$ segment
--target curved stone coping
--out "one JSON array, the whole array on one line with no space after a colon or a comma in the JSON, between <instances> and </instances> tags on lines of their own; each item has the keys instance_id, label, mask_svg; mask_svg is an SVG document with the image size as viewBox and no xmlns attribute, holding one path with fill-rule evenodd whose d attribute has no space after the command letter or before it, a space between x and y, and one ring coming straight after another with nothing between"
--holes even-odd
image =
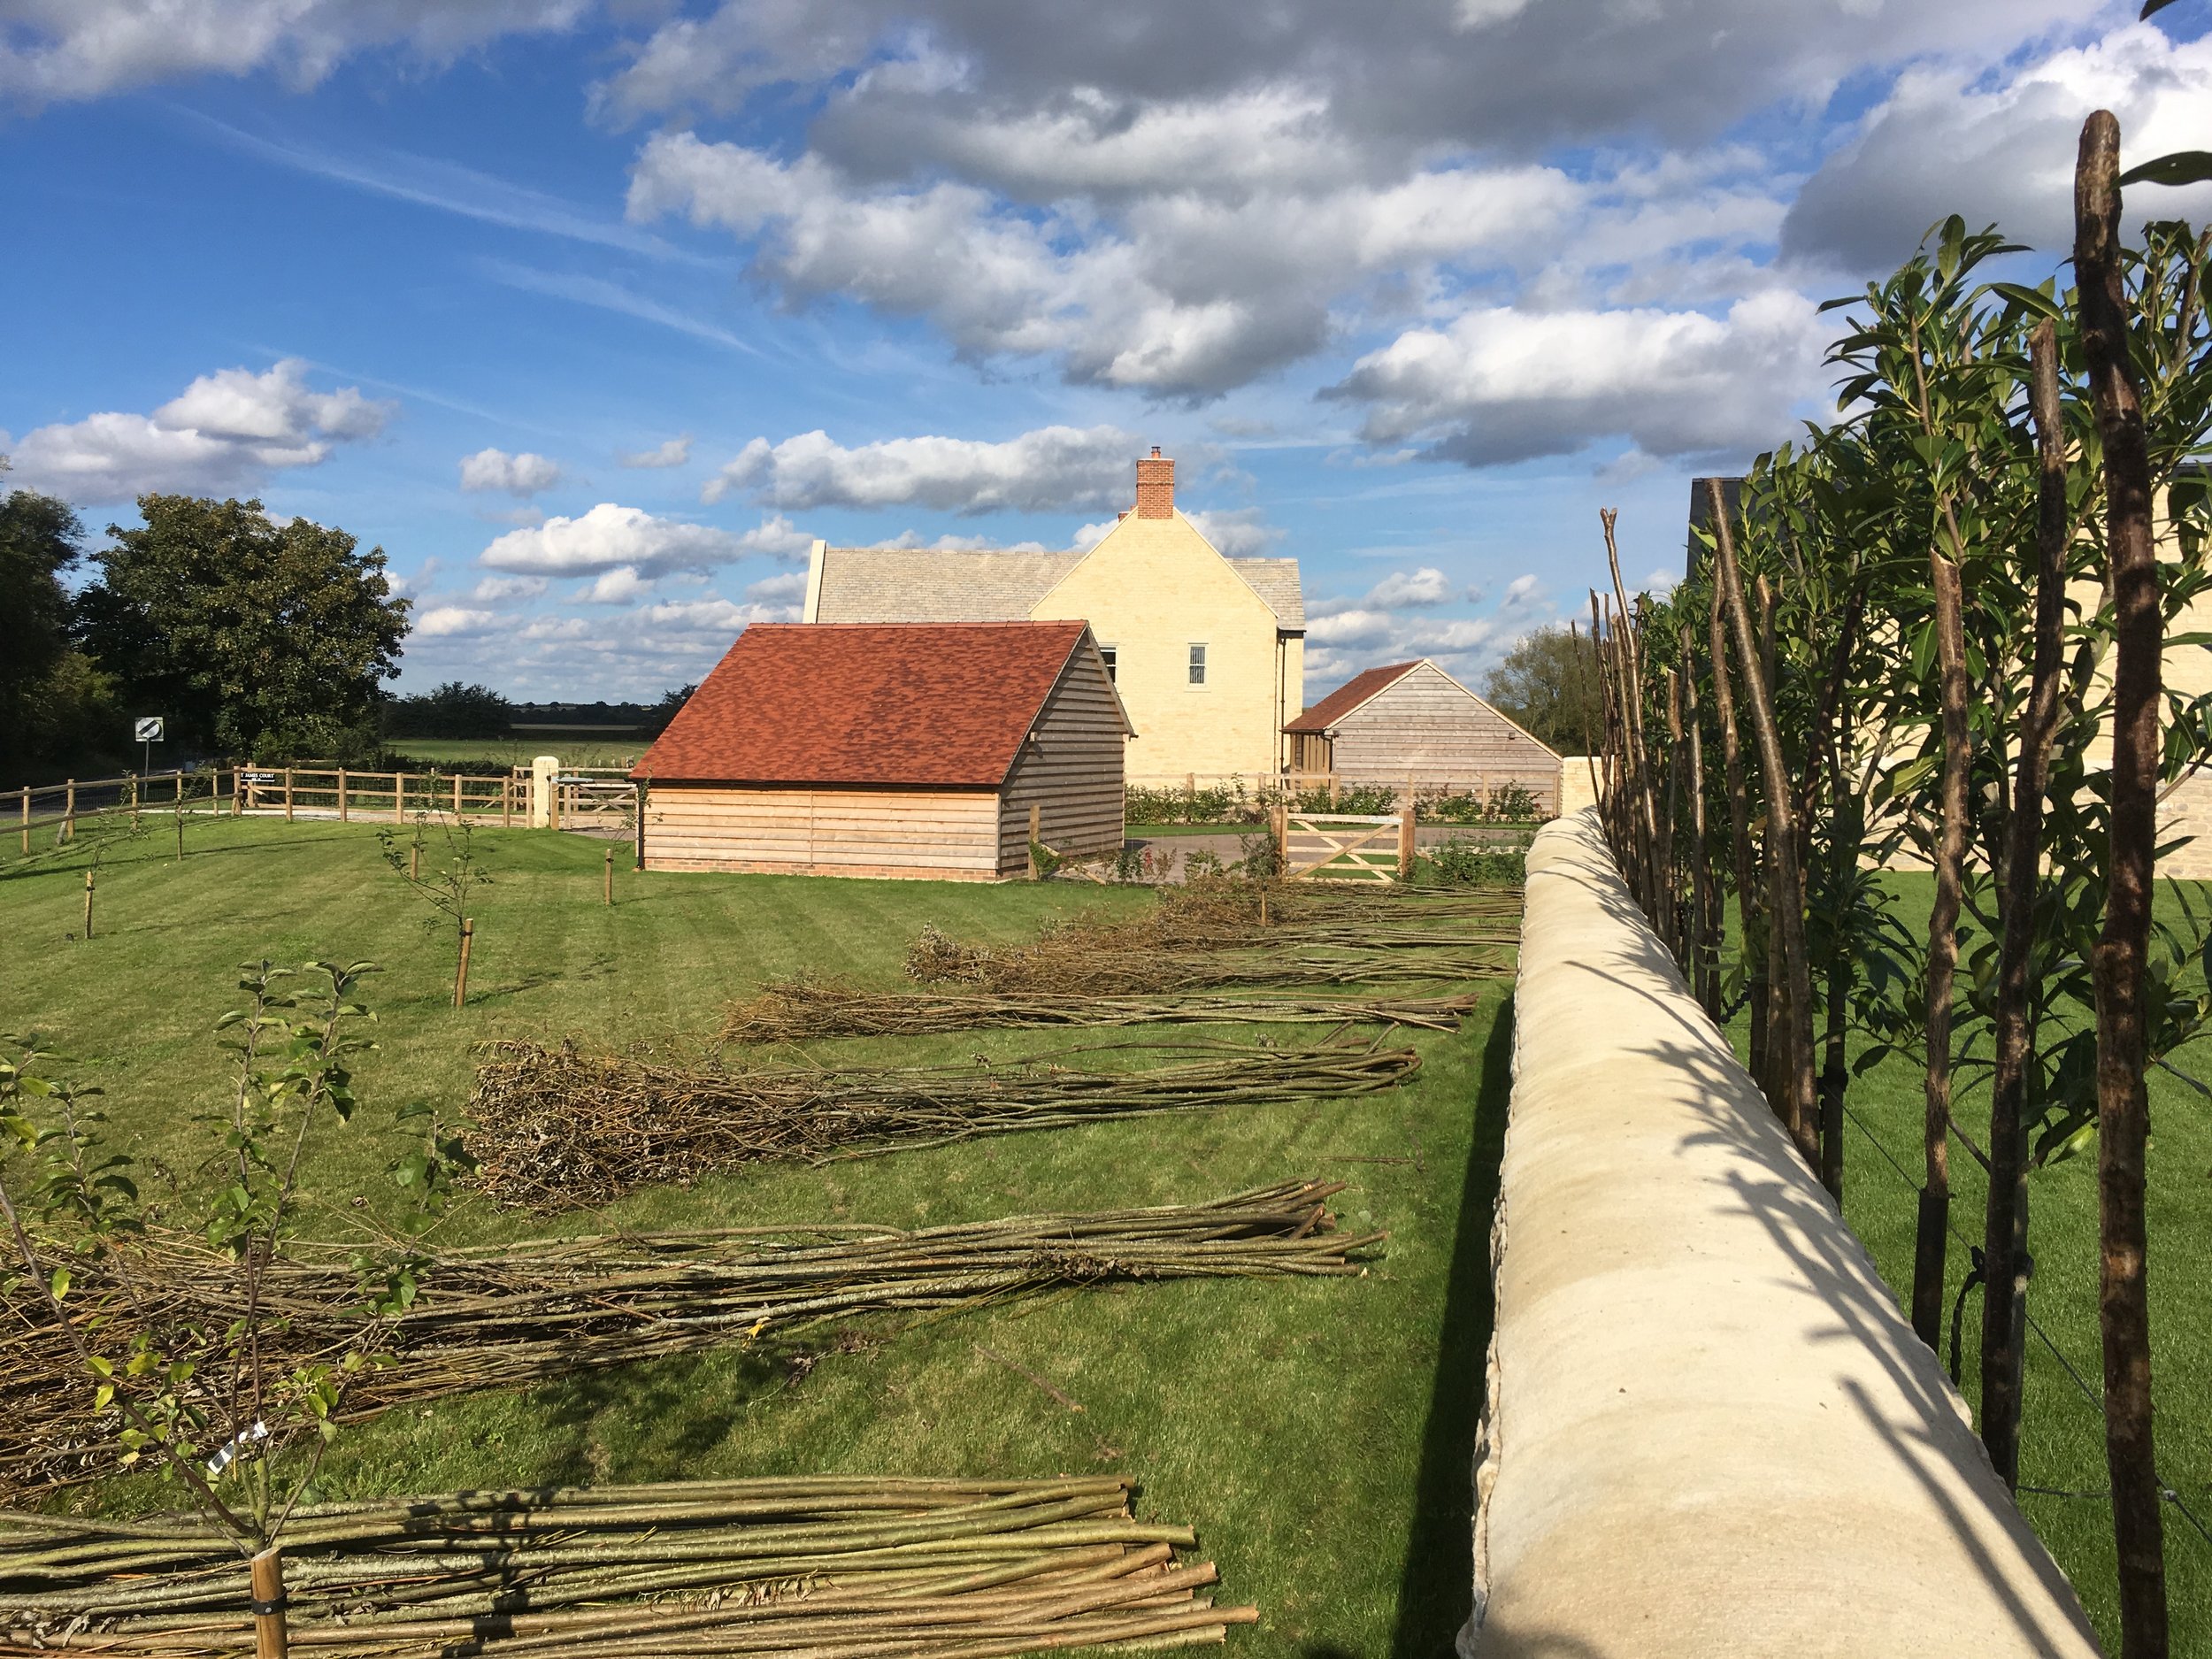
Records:
<instances>
[{"instance_id":1,"label":"curved stone coping","mask_svg":"<svg viewBox=\"0 0 2212 1659\"><path fill-rule=\"evenodd\" d=\"M1543 828L1530 852L1517 992L1513 1091L1494 1244L1496 1301L1487 1408L1477 1465L1476 1615L1460 1646L1484 1659L1666 1659L1671 1655L2095 1655L2098 1647L2071 1588L1994 1476L1955 1389L1898 1310L1895 1299L1636 909L1587 810Z\"/></svg>"}]
</instances>

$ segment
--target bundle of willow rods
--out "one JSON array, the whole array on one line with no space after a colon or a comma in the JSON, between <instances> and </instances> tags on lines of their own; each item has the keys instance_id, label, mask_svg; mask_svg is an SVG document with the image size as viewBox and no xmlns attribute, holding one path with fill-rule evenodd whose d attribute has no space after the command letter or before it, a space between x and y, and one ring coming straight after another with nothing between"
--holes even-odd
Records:
<instances>
[{"instance_id":1,"label":"bundle of willow rods","mask_svg":"<svg viewBox=\"0 0 2212 1659\"><path fill-rule=\"evenodd\" d=\"M972 985L998 995L1156 995L1225 987L1349 986L1507 978L1514 972L1497 941L1440 949L1346 949L1340 946L1283 947L1259 936L1241 942L1271 949L1174 949L1148 944L1096 941L1071 932L1054 933L1031 944L1005 948L967 945L926 926L910 949L904 965L908 977L920 983L953 982Z\"/></svg>"},{"instance_id":2,"label":"bundle of willow rods","mask_svg":"<svg viewBox=\"0 0 2212 1659\"><path fill-rule=\"evenodd\" d=\"M1108 1027L1149 1024L1381 1024L1440 1032L1455 1031L1479 1000L1474 993L1444 996L1312 995L1255 997L1196 994L1171 996L999 995L987 993L873 993L839 982L797 979L767 983L757 996L733 1006L721 1037L725 1042L772 1043L848 1036L914 1036L979 1028Z\"/></svg>"},{"instance_id":3,"label":"bundle of willow rods","mask_svg":"<svg viewBox=\"0 0 2212 1659\"><path fill-rule=\"evenodd\" d=\"M691 1231L537 1240L437 1252L416 1269L420 1294L397 1322L371 1328L348 1246L294 1244L265 1278L265 1356L279 1371L317 1358L333 1362L369 1336L388 1362L360 1375L342 1398L342 1421L466 1391L522 1388L561 1374L727 1344L771 1340L872 1313L975 1305L1067 1286L1188 1278L1347 1276L1364 1271L1350 1254L1379 1242L1382 1233L1340 1234L1326 1204L1342 1184L1291 1180L1199 1204L1013 1217L913 1231L855 1226ZM19 1494L105 1472L118 1427L113 1412L96 1414L81 1362L50 1321L43 1299L19 1291L0 1344L0 1486ZM73 1305L104 1310L104 1342L119 1351L142 1333L171 1357L187 1357L191 1332L219 1331L236 1312L235 1273L227 1259L185 1235L161 1234L97 1263L76 1263ZM219 1402L224 1371L219 1353L200 1363L193 1387L211 1408Z\"/></svg>"},{"instance_id":4,"label":"bundle of willow rods","mask_svg":"<svg viewBox=\"0 0 2212 1659\"><path fill-rule=\"evenodd\" d=\"M1025 1482L858 1478L740 1479L404 1498L300 1509L283 1533L290 1647L327 1659L639 1659L672 1653L970 1659L1075 1646L1219 1643L1229 1624L1255 1621L1255 1609L1214 1607L1212 1563L1178 1564L1175 1550L1195 1546L1191 1529L1136 1520L1126 1481L1101 1476ZM128 1659L224 1659L254 1651L247 1566L229 1540L196 1516L126 1523L0 1512L0 1654L85 1651Z\"/></svg>"},{"instance_id":5,"label":"bundle of willow rods","mask_svg":"<svg viewBox=\"0 0 2212 1659\"><path fill-rule=\"evenodd\" d=\"M1079 1070L1066 1059L1118 1051L1107 1045L1004 1063L839 1070L805 1068L697 1069L660 1064L636 1056L594 1055L516 1041L493 1045L497 1057L480 1068L470 1100L467 1143L479 1163L473 1181L494 1200L548 1210L600 1204L640 1184L687 1182L703 1173L767 1159L824 1159L1138 1116L1363 1094L1392 1087L1418 1068L1416 1052L1332 1046L1271 1050L1204 1043L1179 1046L1203 1057L1142 1070ZM1156 1045L1126 1045L1131 1052L1159 1052Z\"/></svg>"}]
</instances>

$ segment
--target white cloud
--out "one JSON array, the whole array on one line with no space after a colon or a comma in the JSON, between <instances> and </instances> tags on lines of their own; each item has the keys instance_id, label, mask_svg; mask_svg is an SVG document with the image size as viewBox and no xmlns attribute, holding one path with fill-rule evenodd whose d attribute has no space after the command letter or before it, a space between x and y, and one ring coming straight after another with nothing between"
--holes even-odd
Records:
<instances>
[{"instance_id":1,"label":"white cloud","mask_svg":"<svg viewBox=\"0 0 2212 1659\"><path fill-rule=\"evenodd\" d=\"M1325 616L1309 616L1307 635L1310 641L1328 646L1345 646L1367 643L1388 637L1398 626L1399 619L1387 611L1353 607Z\"/></svg>"},{"instance_id":2,"label":"white cloud","mask_svg":"<svg viewBox=\"0 0 2212 1659\"><path fill-rule=\"evenodd\" d=\"M1992 77L1970 64L1939 63L1907 69L1885 100L1864 118L1853 142L1830 157L1802 188L1783 227L1784 253L1808 260L1832 260L1855 270L1887 270L1908 257L1931 225L1956 211L1975 229L1993 221L2010 237L2054 251L2069 249L2072 236L2072 179L2081 122L2095 108L2111 109L2120 119L2127 161L2200 146L2212 122L2212 36L2178 44L2151 25L2121 27L2093 43L2060 50ZM2124 194L2131 219L2181 217L2198 223L2212 216L2212 185L2177 188L2136 186Z\"/></svg>"},{"instance_id":3,"label":"white cloud","mask_svg":"<svg viewBox=\"0 0 2212 1659\"><path fill-rule=\"evenodd\" d=\"M764 522L757 529L739 533L657 517L638 509L603 502L580 517L554 517L539 527L512 531L488 544L479 561L491 569L561 576L598 575L626 566L641 575L655 576L682 569L705 570L756 552L785 558L803 553L811 541L780 516Z\"/></svg>"},{"instance_id":4,"label":"white cloud","mask_svg":"<svg viewBox=\"0 0 2212 1659\"><path fill-rule=\"evenodd\" d=\"M1285 532L1266 523L1263 509L1255 507L1232 510L1184 510L1184 515L1217 551L1232 557L1264 555L1283 539Z\"/></svg>"},{"instance_id":5,"label":"white cloud","mask_svg":"<svg viewBox=\"0 0 2212 1659\"><path fill-rule=\"evenodd\" d=\"M678 133L649 139L633 172L629 211L641 222L672 213L727 230L752 249L757 272L796 300L835 294L895 314L925 316L967 357L1056 357L1067 379L1177 396L1205 396L1240 383L1317 349L1330 337L1329 297L1364 280L1448 260L1494 261L1559 228L1584 191L1560 172L1532 166L1419 171L1392 184L1348 183L1323 194L1275 189L1232 205L1186 190L1151 195L1118 210L1119 226L1095 214L1056 208L1041 219L1010 208L989 188L941 180L906 190L858 182L812 151L787 163L764 152Z\"/></svg>"},{"instance_id":6,"label":"white cloud","mask_svg":"<svg viewBox=\"0 0 2212 1659\"><path fill-rule=\"evenodd\" d=\"M1001 511L1044 511L1106 504L1131 497L1138 440L1111 426L1082 429L1055 425L1001 442L929 436L886 440L850 448L837 444L819 429L772 444L758 437L721 468L702 493L710 503L734 491L745 491L758 503L798 511L836 506L870 508L911 504L965 514Z\"/></svg>"},{"instance_id":7,"label":"white cloud","mask_svg":"<svg viewBox=\"0 0 2212 1659\"><path fill-rule=\"evenodd\" d=\"M525 498L549 488L562 480L561 466L546 457L530 452L510 454L495 448L488 448L464 457L459 465L460 488L468 492L503 491Z\"/></svg>"},{"instance_id":8,"label":"white cloud","mask_svg":"<svg viewBox=\"0 0 2212 1659\"><path fill-rule=\"evenodd\" d=\"M749 600L764 604L785 604L803 600L808 584L808 575L803 570L783 572L749 584L745 590Z\"/></svg>"},{"instance_id":9,"label":"white cloud","mask_svg":"<svg viewBox=\"0 0 2212 1659\"><path fill-rule=\"evenodd\" d=\"M1776 288L1740 300L1720 319L1693 311L1581 310L1533 313L1499 306L1473 309L1445 326L1418 327L1359 359L1347 377L1325 395L1366 405L1363 434L1372 443L1427 436L1435 455L1479 467L1574 451L1603 437L1624 434L1647 454L1668 457L1763 448L1790 430L1792 408L1816 388L1828 329L1810 301L1793 292Z\"/></svg>"},{"instance_id":10,"label":"white cloud","mask_svg":"<svg viewBox=\"0 0 2212 1659\"><path fill-rule=\"evenodd\" d=\"M546 591L549 584L543 577L526 577L492 576L480 579L473 589L471 596L480 601L496 602L540 596Z\"/></svg>"},{"instance_id":11,"label":"white cloud","mask_svg":"<svg viewBox=\"0 0 2212 1659\"><path fill-rule=\"evenodd\" d=\"M681 467L688 464L693 439L687 433L666 440L655 448L640 451L620 452L617 454L617 464L626 468L654 469Z\"/></svg>"},{"instance_id":12,"label":"white cloud","mask_svg":"<svg viewBox=\"0 0 2212 1659\"><path fill-rule=\"evenodd\" d=\"M430 62L442 63L504 33L565 30L590 8L590 0L384 0L371 5L350 0L12 0L0 37L0 96L27 104L88 98L123 88L200 73L242 75L265 69L302 88L319 82L339 62L362 50L401 44Z\"/></svg>"},{"instance_id":13,"label":"white cloud","mask_svg":"<svg viewBox=\"0 0 2212 1659\"><path fill-rule=\"evenodd\" d=\"M431 608L414 621L413 633L431 639L479 634L490 629L501 621L498 613L484 610L448 605Z\"/></svg>"},{"instance_id":14,"label":"white cloud","mask_svg":"<svg viewBox=\"0 0 2212 1659\"><path fill-rule=\"evenodd\" d=\"M1387 575L1369 592L1363 603L1386 610L1409 606L1422 607L1444 603L1454 596L1454 585L1440 568L1424 566L1411 572L1395 572Z\"/></svg>"},{"instance_id":15,"label":"white cloud","mask_svg":"<svg viewBox=\"0 0 2212 1659\"><path fill-rule=\"evenodd\" d=\"M103 412L77 422L37 427L25 435L12 454L19 481L81 503L122 501L145 492L229 492L255 488L278 470L320 465L340 442L365 440L381 430L395 406L368 399L356 387L319 393L306 384L306 363L288 357L261 373L236 367L197 378L176 397L148 415Z\"/></svg>"},{"instance_id":16,"label":"white cloud","mask_svg":"<svg viewBox=\"0 0 2212 1659\"><path fill-rule=\"evenodd\" d=\"M1515 578L1508 586L1502 597L1499 609L1504 612L1539 603L1542 597L1542 588L1539 578L1531 572Z\"/></svg>"},{"instance_id":17,"label":"white cloud","mask_svg":"<svg viewBox=\"0 0 2212 1659\"><path fill-rule=\"evenodd\" d=\"M604 604L630 604L652 593L654 585L650 580L641 578L634 568L626 565L607 572L598 577L581 596L588 603Z\"/></svg>"}]
</instances>

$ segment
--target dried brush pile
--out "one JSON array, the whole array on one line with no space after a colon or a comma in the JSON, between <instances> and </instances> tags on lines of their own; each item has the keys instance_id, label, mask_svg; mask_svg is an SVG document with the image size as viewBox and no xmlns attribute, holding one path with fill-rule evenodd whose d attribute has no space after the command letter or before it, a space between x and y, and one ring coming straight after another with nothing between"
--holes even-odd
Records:
<instances>
[{"instance_id":1,"label":"dried brush pile","mask_svg":"<svg viewBox=\"0 0 2212 1659\"><path fill-rule=\"evenodd\" d=\"M1031 944L1001 948L965 944L926 926L910 949L903 965L908 977L922 984L964 984L1000 995L1154 995L1234 987L1363 986L1507 978L1513 972L1503 941L1439 941L1436 948L1417 949L1300 942L1256 932L1239 940L1183 938L1173 946L1094 934L1074 928L1056 929Z\"/></svg>"},{"instance_id":2,"label":"dried brush pile","mask_svg":"<svg viewBox=\"0 0 2212 1659\"><path fill-rule=\"evenodd\" d=\"M337 1416L345 1421L468 1391L523 1388L566 1373L735 1343L777 1340L872 1313L941 1310L1071 1286L1174 1279L1345 1276L1363 1271L1353 1255L1379 1241L1382 1233L1340 1234L1326 1204L1342 1184L1296 1180L1198 1204L1012 1217L911 1232L862 1225L674 1232L549 1240L436 1252L416 1269L421 1294L397 1320L376 1322L365 1311L349 1247L302 1245L271 1266L263 1296L275 1319L266 1341L280 1366L351 1348L371 1323L384 1362L349 1386ZM0 1488L16 1495L104 1473L115 1425L96 1412L81 1363L52 1326L44 1300L18 1289L0 1342ZM218 1329L236 1312L235 1279L226 1260L186 1236L160 1235L76 1269L78 1302L103 1308L111 1344L145 1334L165 1353L185 1356L194 1330ZM203 1389L222 1373L203 1366Z\"/></svg>"},{"instance_id":3,"label":"dried brush pile","mask_svg":"<svg viewBox=\"0 0 2212 1659\"><path fill-rule=\"evenodd\" d=\"M1007 1482L856 1478L748 1479L459 1494L306 1507L293 1514L284 1541L291 1647L330 1659L639 1659L662 1654L809 1655L810 1659L971 1659L1069 1647L1214 1644L1256 1609L1212 1604L1213 1565L1175 1562L1196 1540L1189 1528L1136 1520L1127 1482L1109 1477ZM247 1567L227 1539L193 1516L124 1523L0 1513L0 1654L94 1653L126 1659L212 1659L254 1651Z\"/></svg>"},{"instance_id":4,"label":"dried brush pile","mask_svg":"<svg viewBox=\"0 0 2212 1659\"><path fill-rule=\"evenodd\" d=\"M470 1099L468 1147L479 1162L475 1183L496 1201L549 1210L603 1203L638 1185L687 1182L705 1172L767 1159L822 1159L1137 1116L1357 1094L1393 1087L1418 1068L1416 1052L1330 1046L1281 1050L1185 1044L1201 1057L1141 1070L1085 1069L1068 1061L1116 1051L1104 1046L1007 1063L860 1069L681 1067L634 1056L597 1055L509 1041L480 1071Z\"/></svg>"},{"instance_id":5,"label":"dried brush pile","mask_svg":"<svg viewBox=\"0 0 2212 1659\"><path fill-rule=\"evenodd\" d=\"M1324 995L1256 997L1200 994L1165 996L1002 995L978 993L875 993L838 982L801 979L771 982L755 997L733 1006L722 1034L723 1041L759 1044L850 1036L917 1036L980 1028L1115 1027L1150 1024L1379 1024L1439 1032L1455 1031L1479 1003L1476 993L1443 996Z\"/></svg>"}]
</instances>

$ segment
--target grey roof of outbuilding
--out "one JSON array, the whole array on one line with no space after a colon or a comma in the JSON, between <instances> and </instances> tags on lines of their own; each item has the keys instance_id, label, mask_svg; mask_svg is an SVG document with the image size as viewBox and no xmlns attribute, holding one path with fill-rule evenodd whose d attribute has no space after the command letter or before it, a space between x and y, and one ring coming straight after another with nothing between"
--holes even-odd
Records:
<instances>
[{"instance_id":1,"label":"grey roof of outbuilding","mask_svg":"<svg viewBox=\"0 0 2212 1659\"><path fill-rule=\"evenodd\" d=\"M1082 551L1043 552L825 547L816 620L823 623L1025 621L1037 603L1085 557ZM1272 611L1283 629L1303 629L1304 618L1297 560L1286 557L1239 557L1227 560Z\"/></svg>"}]
</instances>

